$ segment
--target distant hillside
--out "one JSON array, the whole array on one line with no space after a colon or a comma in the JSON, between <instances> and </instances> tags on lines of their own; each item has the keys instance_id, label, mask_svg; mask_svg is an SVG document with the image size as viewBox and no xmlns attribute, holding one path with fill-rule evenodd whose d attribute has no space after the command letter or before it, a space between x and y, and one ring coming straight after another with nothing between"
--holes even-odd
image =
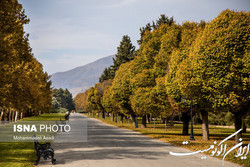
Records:
<instances>
[{"instance_id":1,"label":"distant hillside","mask_svg":"<svg viewBox=\"0 0 250 167\"><path fill-rule=\"evenodd\" d=\"M63 88L63 89L67 88L73 95L74 96L77 94L86 90L92 86L99 81L99 77L100 77L105 67L108 67L113 64L112 56L108 56L97 60L96 61L83 66L81 66L65 72L60 72L53 74L51 78L52 84L53 87L58 88Z\"/></svg>"}]
</instances>

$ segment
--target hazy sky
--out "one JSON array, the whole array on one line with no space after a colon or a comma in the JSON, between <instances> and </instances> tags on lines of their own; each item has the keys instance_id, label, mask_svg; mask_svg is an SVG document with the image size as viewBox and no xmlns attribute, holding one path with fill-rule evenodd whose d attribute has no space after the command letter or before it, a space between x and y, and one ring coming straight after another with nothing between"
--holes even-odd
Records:
<instances>
[{"instance_id":1,"label":"hazy sky","mask_svg":"<svg viewBox=\"0 0 250 167\"><path fill-rule=\"evenodd\" d=\"M25 10L26 15L31 19L30 23L25 26L25 31L30 34L30 42L34 55L44 65L44 70L51 74L58 72L65 71L91 62L100 58L115 54L123 35L129 35L134 45L138 48L137 41L140 37L139 28L144 26L148 23L159 18L160 14L164 14L169 17L173 16L175 21L180 24L186 20L199 22L201 20L210 21L218 15L223 9L232 9L250 11L250 0L19 0Z\"/></svg>"}]
</instances>

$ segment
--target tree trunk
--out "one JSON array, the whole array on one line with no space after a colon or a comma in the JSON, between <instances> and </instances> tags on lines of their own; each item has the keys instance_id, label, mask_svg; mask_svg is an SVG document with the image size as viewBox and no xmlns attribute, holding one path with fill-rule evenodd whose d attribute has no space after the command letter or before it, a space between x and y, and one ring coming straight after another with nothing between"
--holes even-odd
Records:
<instances>
[{"instance_id":1,"label":"tree trunk","mask_svg":"<svg viewBox=\"0 0 250 167\"><path fill-rule=\"evenodd\" d=\"M234 117L235 121L234 119L235 123L235 132L241 129L242 125L242 118L238 112L236 113L234 113ZM239 133L235 135L235 144L238 144L239 143L239 139L242 138L242 132L239 132Z\"/></svg>"},{"instance_id":2,"label":"tree trunk","mask_svg":"<svg viewBox=\"0 0 250 167\"><path fill-rule=\"evenodd\" d=\"M142 118L142 123L141 128L146 128L146 116L145 114Z\"/></svg>"},{"instance_id":3,"label":"tree trunk","mask_svg":"<svg viewBox=\"0 0 250 167\"><path fill-rule=\"evenodd\" d=\"M188 135L189 123L189 117L187 112L182 112L182 117L183 125L183 129L182 134L184 135Z\"/></svg>"},{"instance_id":4,"label":"tree trunk","mask_svg":"<svg viewBox=\"0 0 250 167\"><path fill-rule=\"evenodd\" d=\"M167 119L162 117L161 119L163 124L165 123L165 119Z\"/></svg>"},{"instance_id":5,"label":"tree trunk","mask_svg":"<svg viewBox=\"0 0 250 167\"><path fill-rule=\"evenodd\" d=\"M30 115L30 109L28 109L27 112L26 111L24 117L29 117Z\"/></svg>"},{"instance_id":6,"label":"tree trunk","mask_svg":"<svg viewBox=\"0 0 250 167\"><path fill-rule=\"evenodd\" d=\"M146 117L147 123L150 123L150 114L146 114Z\"/></svg>"},{"instance_id":7,"label":"tree trunk","mask_svg":"<svg viewBox=\"0 0 250 167\"><path fill-rule=\"evenodd\" d=\"M167 131L167 118L165 118L165 131Z\"/></svg>"},{"instance_id":8,"label":"tree trunk","mask_svg":"<svg viewBox=\"0 0 250 167\"><path fill-rule=\"evenodd\" d=\"M9 121L9 109L6 109L6 111L4 115L4 121Z\"/></svg>"},{"instance_id":9,"label":"tree trunk","mask_svg":"<svg viewBox=\"0 0 250 167\"><path fill-rule=\"evenodd\" d=\"M35 116L39 116L39 111L35 111Z\"/></svg>"},{"instance_id":10,"label":"tree trunk","mask_svg":"<svg viewBox=\"0 0 250 167\"><path fill-rule=\"evenodd\" d=\"M14 111L13 110L12 117L12 121L15 121L15 116L16 112Z\"/></svg>"},{"instance_id":11,"label":"tree trunk","mask_svg":"<svg viewBox=\"0 0 250 167\"><path fill-rule=\"evenodd\" d=\"M12 110L9 110L9 116L8 120L11 121L12 121L12 112L13 114Z\"/></svg>"},{"instance_id":12,"label":"tree trunk","mask_svg":"<svg viewBox=\"0 0 250 167\"><path fill-rule=\"evenodd\" d=\"M197 119L196 115L192 117L195 118L193 120L193 124L196 125L197 125Z\"/></svg>"},{"instance_id":13,"label":"tree trunk","mask_svg":"<svg viewBox=\"0 0 250 167\"><path fill-rule=\"evenodd\" d=\"M111 113L111 121L115 122L114 121L114 113Z\"/></svg>"},{"instance_id":14,"label":"tree trunk","mask_svg":"<svg viewBox=\"0 0 250 167\"><path fill-rule=\"evenodd\" d=\"M21 112L20 119L24 118L23 117L23 112Z\"/></svg>"},{"instance_id":15,"label":"tree trunk","mask_svg":"<svg viewBox=\"0 0 250 167\"><path fill-rule=\"evenodd\" d=\"M150 114L150 118L149 119L151 123L152 121L152 114Z\"/></svg>"},{"instance_id":16,"label":"tree trunk","mask_svg":"<svg viewBox=\"0 0 250 167\"><path fill-rule=\"evenodd\" d=\"M170 119L170 126L174 126L173 119L174 121L174 119L173 115Z\"/></svg>"},{"instance_id":17,"label":"tree trunk","mask_svg":"<svg viewBox=\"0 0 250 167\"><path fill-rule=\"evenodd\" d=\"M19 112L17 111L16 110L15 119L14 121L16 122L18 120Z\"/></svg>"},{"instance_id":18,"label":"tree trunk","mask_svg":"<svg viewBox=\"0 0 250 167\"><path fill-rule=\"evenodd\" d=\"M102 118L105 119L105 111L103 111L102 114Z\"/></svg>"},{"instance_id":19,"label":"tree trunk","mask_svg":"<svg viewBox=\"0 0 250 167\"><path fill-rule=\"evenodd\" d=\"M205 140L209 140L209 128L208 125L209 127L208 120L208 112L204 110L201 110L202 122L202 139Z\"/></svg>"},{"instance_id":20,"label":"tree trunk","mask_svg":"<svg viewBox=\"0 0 250 167\"><path fill-rule=\"evenodd\" d=\"M115 123L117 123L117 120L118 114L115 114Z\"/></svg>"},{"instance_id":21,"label":"tree trunk","mask_svg":"<svg viewBox=\"0 0 250 167\"><path fill-rule=\"evenodd\" d=\"M242 120L242 133L246 133L247 126L246 125L244 120Z\"/></svg>"},{"instance_id":22,"label":"tree trunk","mask_svg":"<svg viewBox=\"0 0 250 167\"><path fill-rule=\"evenodd\" d=\"M3 119L4 111L1 111L0 120L1 122Z\"/></svg>"},{"instance_id":23,"label":"tree trunk","mask_svg":"<svg viewBox=\"0 0 250 167\"><path fill-rule=\"evenodd\" d=\"M133 126L136 127L136 116L135 115L131 115L132 117Z\"/></svg>"},{"instance_id":24,"label":"tree trunk","mask_svg":"<svg viewBox=\"0 0 250 167\"><path fill-rule=\"evenodd\" d=\"M120 117L120 123L123 124L124 114L122 114L120 115L121 119Z\"/></svg>"},{"instance_id":25,"label":"tree trunk","mask_svg":"<svg viewBox=\"0 0 250 167\"><path fill-rule=\"evenodd\" d=\"M24 114L24 117L28 117L29 115L28 116L29 112L29 108Z\"/></svg>"}]
</instances>

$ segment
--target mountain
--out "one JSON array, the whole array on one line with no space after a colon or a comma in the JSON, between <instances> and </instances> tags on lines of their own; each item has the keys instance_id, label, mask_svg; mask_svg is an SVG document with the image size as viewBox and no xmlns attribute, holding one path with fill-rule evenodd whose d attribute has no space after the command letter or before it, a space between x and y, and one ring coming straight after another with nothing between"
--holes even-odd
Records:
<instances>
[{"instance_id":1,"label":"mountain","mask_svg":"<svg viewBox=\"0 0 250 167\"><path fill-rule=\"evenodd\" d=\"M113 64L113 60L111 59L115 56L111 56L105 57L97 60L91 63L73 69L68 71L63 72L59 72L52 75L51 79L53 88L63 88L63 89L67 88L71 92L73 96L81 92L83 92L92 86L94 86L95 83L99 82L99 78L106 66L107 67L108 67Z\"/></svg>"}]
</instances>

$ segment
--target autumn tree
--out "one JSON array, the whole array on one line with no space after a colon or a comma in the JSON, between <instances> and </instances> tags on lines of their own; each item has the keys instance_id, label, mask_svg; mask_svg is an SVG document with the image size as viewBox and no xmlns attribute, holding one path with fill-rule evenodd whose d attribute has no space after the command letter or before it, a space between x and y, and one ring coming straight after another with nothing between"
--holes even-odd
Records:
<instances>
[{"instance_id":1,"label":"autumn tree","mask_svg":"<svg viewBox=\"0 0 250 167\"><path fill-rule=\"evenodd\" d=\"M103 120L105 117L105 112L106 114L105 107L103 105L103 97L105 89L110 86L112 81L110 79L109 81L105 81L101 83L96 83L95 86L89 89L87 100L88 100L89 107L93 108L92 109L92 110L96 110L99 114L100 111L102 114Z\"/></svg>"},{"instance_id":2,"label":"autumn tree","mask_svg":"<svg viewBox=\"0 0 250 167\"><path fill-rule=\"evenodd\" d=\"M123 124L123 115L124 114L120 113L119 107L113 98L112 99L111 85L106 87L103 95L102 104L105 109L106 112L110 114L111 114L111 121L114 121L114 116L120 114L121 114L121 121Z\"/></svg>"},{"instance_id":3,"label":"autumn tree","mask_svg":"<svg viewBox=\"0 0 250 167\"><path fill-rule=\"evenodd\" d=\"M249 95L250 97L249 76L250 71L249 68L249 18L250 14L245 12L238 12L227 10L225 10L216 18L211 21L205 28L203 32L196 41L193 50L190 54L188 63L183 64L183 69L188 73L181 75L184 79L182 83L183 87L186 92L191 92L194 94L199 94L199 99L204 99L201 101L210 103L210 108L212 108L216 111L228 110L234 114L235 122L235 131L240 130L242 123L242 117L249 113ZM238 142L241 134L237 134L234 141ZM185 79L188 74L190 79Z\"/></svg>"},{"instance_id":4,"label":"autumn tree","mask_svg":"<svg viewBox=\"0 0 250 167\"><path fill-rule=\"evenodd\" d=\"M165 126L166 131L167 129L167 123L170 118L172 118L172 120L177 113L178 115L177 109L176 111L175 106L171 106L171 99L169 95L167 93L165 85L165 76L162 77L160 77L156 78L156 84L152 89L150 93L151 99L151 104L152 102L155 109L155 110L153 113L154 116L161 116L163 119L164 117Z\"/></svg>"},{"instance_id":5,"label":"autumn tree","mask_svg":"<svg viewBox=\"0 0 250 167\"><path fill-rule=\"evenodd\" d=\"M178 112L182 112L183 129L182 133L184 134L188 134L189 118L190 118L189 113L189 108L183 104L182 100L184 97L189 98L191 98L185 94L182 93L180 89L180 85L178 81L180 80L182 81L176 74L179 69L179 67L180 63L188 57L190 50L190 48L195 40L199 31L199 25L196 23L189 22L185 22L182 26L175 27L170 31L172 32L168 34L162 39L166 41L162 47L162 49L161 54L165 55L166 59L169 59L168 70L166 77L166 81L165 81L167 93L169 96L172 107ZM183 70L181 70L181 72L186 72ZM189 103L191 101L189 99L188 101Z\"/></svg>"},{"instance_id":6,"label":"autumn tree","mask_svg":"<svg viewBox=\"0 0 250 167\"><path fill-rule=\"evenodd\" d=\"M76 110L83 110L89 112L89 110L87 98L88 94L88 90L85 91L85 92L77 94L75 98L74 99L75 106Z\"/></svg>"},{"instance_id":7,"label":"autumn tree","mask_svg":"<svg viewBox=\"0 0 250 167\"><path fill-rule=\"evenodd\" d=\"M94 89L95 91L94 87L91 87L88 91L87 99L88 105L93 115L97 112L97 106L95 100L94 93Z\"/></svg>"},{"instance_id":8,"label":"autumn tree","mask_svg":"<svg viewBox=\"0 0 250 167\"><path fill-rule=\"evenodd\" d=\"M19 4L17 0L4 0L0 2L0 28L0 75L1 73L0 82L0 105L4 110L4 117L13 120L14 114L17 119L21 111L20 118L24 115L28 116L33 115L37 115L43 112L49 111L52 106L52 101L51 82L47 73L44 72L42 66L34 57L31 51L28 40L28 35L24 31L24 27L22 27L30 21L25 14L21 4Z\"/></svg>"},{"instance_id":9,"label":"autumn tree","mask_svg":"<svg viewBox=\"0 0 250 167\"><path fill-rule=\"evenodd\" d=\"M171 111L171 109L167 110L162 106L168 103L168 96L162 96L162 94L167 94L164 85L163 88L159 79L166 75L168 66L169 58L162 51L162 45L166 44L167 42L163 40L164 38L169 39L169 43L173 42L172 37L171 39L165 34L172 34L172 27L178 27L174 24L169 24L163 21L159 21L154 28L152 32L148 31L145 32L136 58L134 61L135 63L134 68L131 69L131 84L132 90L131 103L134 110L138 115L142 116L143 127L146 127L146 115L151 114L158 117L162 113L166 119L167 115L166 111ZM174 37L178 38L178 35L173 34ZM166 49L173 50L170 46L169 48L164 48ZM161 98L157 98L157 96L161 96ZM157 79L160 82L156 82ZM146 111L145 108L149 108Z\"/></svg>"},{"instance_id":10,"label":"autumn tree","mask_svg":"<svg viewBox=\"0 0 250 167\"><path fill-rule=\"evenodd\" d=\"M136 127L136 114L132 108L130 100L130 96L132 95L132 92L130 84L130 67L134 66L133 65L133 61L131 61L121 65L119 69L116 73L115 77L112 83L111 92L111 98L114 99L115 103L117 103L121 113L125 114L123 115L131 116L132 118L133 123Z\"/></svg>"},{"instance_id":11,"label":"autumn tree","mask_svg":"<svg viewBox=\"0 0 250 167\"><path fill-rule=\"evenodd\" d=\"M134 76L130 82L132 89L132 94L130 97L131 104L132 108L138 116L142 116L142 127L145 128L146 128L146 115L151 113L152 114L154 110L153 111L154 106L151 104L153 104L150 99L151 98L150 93L151 90L153 85L155 85L155 82L154 77L152 73L149 69L145 69L138 73Z\"/></svg>"}]
</instances>

